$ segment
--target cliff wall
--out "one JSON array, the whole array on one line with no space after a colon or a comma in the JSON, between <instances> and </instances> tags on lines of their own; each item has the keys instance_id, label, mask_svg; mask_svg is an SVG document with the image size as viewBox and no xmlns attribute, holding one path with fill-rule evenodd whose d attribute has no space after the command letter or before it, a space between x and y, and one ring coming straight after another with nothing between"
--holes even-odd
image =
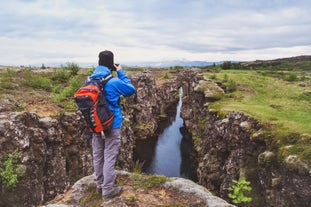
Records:
<instances>
[{"instance_id":1,"label":"cliff wall","mask_svg":"<svg viewBox=\"0 0 311 207\"><path fill-rule=\"evenodd\" d=\"M196 148L198 152L199 165L197 170L199 183L219 196L228 200L227 196L228 192L227 188L232 184L232 179L238 180L241 177L245 177L250 181L253 189L251 196L254 200L248 206L276 206L280 207L301 206L311 206L311 175L310 167L294 155L288 156L285 160L278 155L278 149L269 143L274 142L271 134L265 130L264 126L258 121L240 112L231 112L225 115L220 112L209 109L208 105L217 99L218 95L221 91L217 84L207 80L202 80L187 88L188 93L184 95L181 115L185 122L187 129L192 133ZM202 90L202 86L208 86L209 90Z\"/></svg>"},{"instance_id":2,"label":"cliff wall","mask_svg":"<svg viewBox=\"0 0 311 207\"><path fill-rule=\"evenodd\" d=\"M42 203L42 201L54 198L58 194L63 193L65 189L78 179L92 173L92 158L90 153L90 149L86 147L86 142L80 135L80 126L81 122L80 117L76 114L65 114L57 118L48 117L40 118L34 113L24 112L22 113L2 113L0 116L0 160L3 161L8 153L20 152L20 158L18 164L21 176L15 189L5 189L1 182L1 193L0 206L30 206Z\"/></svg>"}]
</instances>

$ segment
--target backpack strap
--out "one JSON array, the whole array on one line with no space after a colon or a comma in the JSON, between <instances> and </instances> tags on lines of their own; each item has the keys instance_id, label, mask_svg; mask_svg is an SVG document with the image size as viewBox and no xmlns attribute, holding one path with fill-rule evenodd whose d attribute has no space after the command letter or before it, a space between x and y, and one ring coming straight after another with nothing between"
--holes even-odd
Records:
<instances>
[{"instance_id":1,"label":"backpack strap","mask_svg":"<svg viewBox=\"0 0 311 207\"><path fill-rule=\"evenodd\" d=\"M103 91L102 89L104 96L106 96L105 93L105 92L104 88L107 82L115 76L111 76L113 75L111 74L107 76L106 77L101 79L102 81L102 87Z\"/></svg>"},{"instance_id":2,"label":"backpack strap","mask_svg":"<svg viewBox=\"0 0 311 207\"><path fill-rule=\"evenodd\" d=\"M102 81L105 81L113 77L111 73L110 75L106 76L107 77L102 78Z\"/></svg>"},{"instance_id":3,"label":"backpack strap","mask_svg":"<svg viewBox=\"0 0 311 207\"><path fill-rule=\"evenodd\" d=\"M112 78L113 78L112 74L109 75L101 79L103 86L104 87L107 82Z\"/></svg>"},{"instance_id":4,"label":"backpack strap","mask_svg":"<svg viewBox=\"0 0 311 207\"><path fill-rule=\"evenodd\" d=\"M101 78L97 78L91 79L90 76L88 76L84 83L86 83L92 80L99 80L101 84L100 87L103 88L108 81L112 78L113 78L112 74L109 75L106 76L106 77L99 79Z\"/></svg>"}]
</instances>

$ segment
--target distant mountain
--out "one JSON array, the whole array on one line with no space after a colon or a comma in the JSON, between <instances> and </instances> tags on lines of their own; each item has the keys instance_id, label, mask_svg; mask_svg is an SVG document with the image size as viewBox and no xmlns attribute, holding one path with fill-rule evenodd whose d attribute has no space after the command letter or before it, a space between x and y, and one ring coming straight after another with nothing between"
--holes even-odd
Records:
<instances>
[{"instance_id":1,"label":"distant mountain","mask_svg":"<svg viewBox=\"0 0 311 207\"><path fill-rule=\"evenodd\" d=\"M218 65L223 63L223 61L217 62L198 61L177 60L174 60L172 61L153 62L144 62L133 65L131 64L127 64L128 66L145 67L151 67L162 68L178 66L189 67L200 67L209 66L214 64Z\"/></svg>"},{"instance_id":2,"label":"distant mountain","mask_svg":"<svg viewBox=\"0 0 311 207\"><path fill-rule=\"evenodd\" d=\"M247 66L256 65L260 65L268 63L271 64L275 64L283 62L298 62L307 61L311 61L311 55L300 55L302 56L289 57L276 59L268 60L257 60L253 61L241 62L242 65Z\"/></svg>"},{"instance_id":3,"label":"distant mountain","mask_svg":"<svg viewBox=\"0 0 311 207\"><path fill-rule=\"evenodd\" d=\"M272 61L287 62L296 62L307 61L311 61L311 55L303 55L299 56L291 57L282 58L271 60Z\"/></svg>"}]
</instances>

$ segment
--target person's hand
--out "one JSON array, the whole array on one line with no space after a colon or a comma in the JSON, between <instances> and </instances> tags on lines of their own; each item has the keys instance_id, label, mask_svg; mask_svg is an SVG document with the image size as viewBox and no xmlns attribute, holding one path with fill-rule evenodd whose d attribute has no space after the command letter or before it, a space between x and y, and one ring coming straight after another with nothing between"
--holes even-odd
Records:
<instances>
[{"instance_id":1,"label":"person's hand","mask_svg":"<svg viewBox=\"0 0 311 207\"><path fill-rule=\"evenodd\" d=\"M123 69L122 68L121 64L114 64L114 66L116 69L116 71L121 70L119 69Z\"/></svg>"}]
</instances>

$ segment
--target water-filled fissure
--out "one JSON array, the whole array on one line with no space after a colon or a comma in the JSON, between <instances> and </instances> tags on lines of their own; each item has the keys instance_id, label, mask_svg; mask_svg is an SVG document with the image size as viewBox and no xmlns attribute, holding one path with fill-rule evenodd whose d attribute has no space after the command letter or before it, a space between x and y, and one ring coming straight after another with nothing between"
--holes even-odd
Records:
<instances>
[{"instance_id":1,"label":"water-filled fissure","mask_svg":"<svg viewBox=\"0 0 311 207\"><path fill-rule=\"evenodd\" d=\"M184 126L184 120L180 117L180 113L182 104L182 89L180 89L180 97L176 107L175 106L173 111L169 112L170 116L166 121L159 123L160 126L164 126L160 132L158 137L152 138L145 140L138 140L134 151L135 159L144 162L143 172L150 174L159 174L171 177L181 177L190 179L194 181L197 181L196 172L197 166L193 148L192 136L189 134Z\"/></svg>"}]
</instances>

